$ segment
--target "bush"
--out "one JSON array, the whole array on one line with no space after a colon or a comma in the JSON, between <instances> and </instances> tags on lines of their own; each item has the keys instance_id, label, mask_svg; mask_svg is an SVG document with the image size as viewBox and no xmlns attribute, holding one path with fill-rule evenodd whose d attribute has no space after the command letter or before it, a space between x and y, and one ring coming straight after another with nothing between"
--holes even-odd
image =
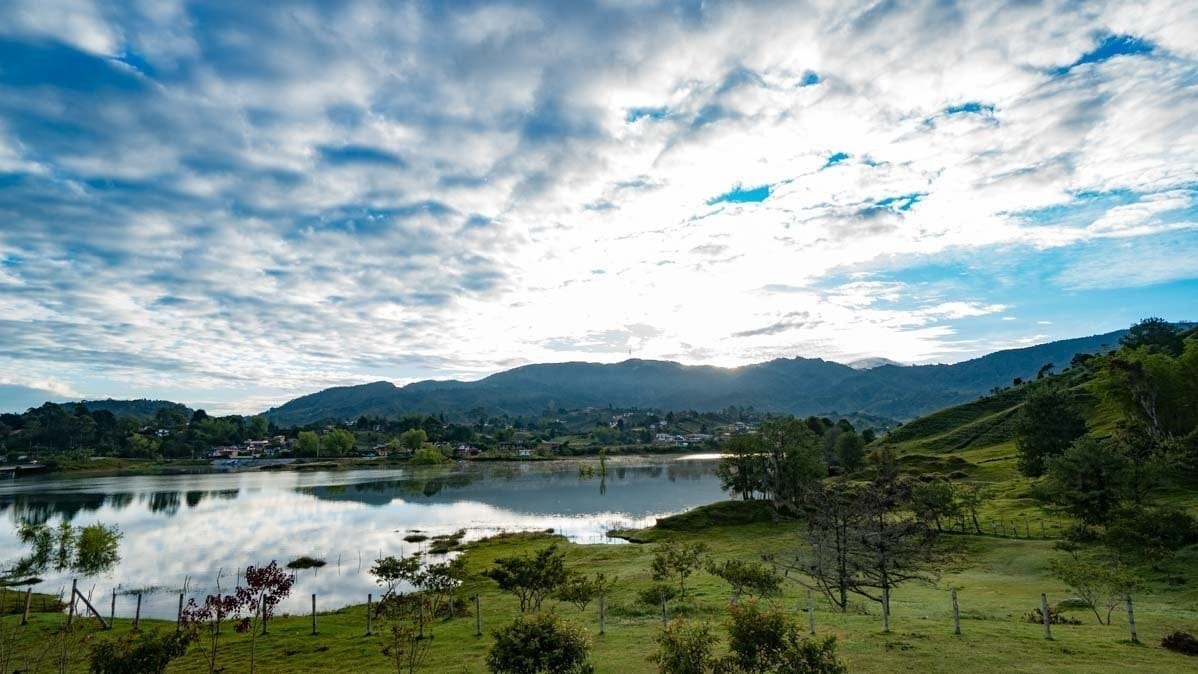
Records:
<instances>
[{"instance_id":1,"label":"bush","mask_svg":"<svg viewBox=\"0 0 1198 674\"><path fill-rule=\"evenodd\" d=\"M1049 623L1055 625L1082 625L1081 619L1072 618L1061 613L1049 606ZM1043 624L1043 614L1040 608L1036 607L1024 615L1024 621L1033 624Z\"/></svg>"},{"instance_id":2,"label":"bush","mask_svg":"<svg viewBox=\"0 0 1198 674\"><path fill-rule=\"evenodd\" d=\"M1162 638L1161 645L1165 649L1180 653L1187 655L1198 655L1198 639L1186 632L1177 631Z\"/></svg>"},{"instance_id":3,"label":"bush","mask_svg":"<svg viewBox=\"0 0 1198 674\"><path fill-rule=\"evenodd\" d=\"M659 607L664 603L668 603L678 596L678 591L673 585L664 583L656 583L638 592L638 599L643 604L654 607Z\"/></svg>"},{"instance_id":4,"label":"bush","mask_svg":"<svg viewBox=\"0 0 1198 674\"><path fill-rule=\"evenodd\" d=\"M444 463L449 460L435 448L426 448L417 449L410 460L411 463L417 465L435 465Z\"/></svg>"},{"instance_id":5,"label":"bush","mask_svg":"<svg viewBox=\"0 0 1198 674\"><path fill-rule=\"evenodd\" d=\"M725 668L742 672L785 672L789 674L843 674L848 669L836 656L836 638L831 636L819 641L802 638L799 629L785 613L778 609L762 610L754 600L731 608L731 621L728 628L730 653L725 662Z\"/></svg>"},{"instance_id":6,"label":"bush","mask_svg":"<svg viewBox=\"0 0 1198 674\"><path fill-rule=\"evenodd\" d=\"M487 668L495 674L589 674L594 671L588 660L590 645L588 638L579 627L559 620L552 612L519 617L510 625L495 632L495 641L486 658Z\"/></svg>"},{"instance_id":7,"label":"bush","mask_svg":"<svg viewBox=\"0 0 1198 674\"><path fill-rule=\"evenodd\" d=\"M656 663L661 674L706 674L716 668L716 660L712 653L716 639L707 623L693 623L684 619L677 619L657 637L658 651L649 658L651 662Z\"/></svg>"},{"instance_id":8,"label":"bush","mask_svg":"<svg viewBox=\"0 0 1198 674\"><path fill-rule=\"evenodd\" d=\"M558 549L555 543L531 555L516 556L496 559L492 568L484 571L482 575L495 581L501 590L515 594L519 600L521 612L539 611L543 600L564 584L571 576L565 565L565 554Z\"/></svg>"},{"instance_id":9,"label":"bush","mask_svg":"<svg viewBox=\"0 0 1198 674\"><path fill-rule=\"evenodd\" d=\"M89 671L93 674L140 674L149 673L160 674L165 671L170 661L183 655L190 644L190 634L186 632L180 633L164 633L154 630L137 634L129 633L117 639L104 640L95 644L91 650Z\"/></svg>"}]
</instances>

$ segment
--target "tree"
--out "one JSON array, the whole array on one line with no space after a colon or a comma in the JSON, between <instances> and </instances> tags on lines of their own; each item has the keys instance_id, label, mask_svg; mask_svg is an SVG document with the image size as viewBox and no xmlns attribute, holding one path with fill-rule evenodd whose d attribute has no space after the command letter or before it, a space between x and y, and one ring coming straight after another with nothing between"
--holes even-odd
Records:
<instances>
[{"instance_id":1,"label":"tree","mask_svg":"<svg viewBox=\"0 0 1198 674\"><path fill-rule=\"evenodd\" d=\"M297 435L296 452L297 456L314 457L319 455L320 445L320 438L318 434L312 431L302 431Z\"/></svg>"},{"instance_id":2,"label":"tree","mask_svg":"<svg viewBox=\"0 0 1198 674\"><path fill-rule=\"evenodd\" d=\"M1086 432L1085 421L1076 410L1070 397L1063 389L1056 387L1042 387L1036 389L1028 395L1016 417L1015 430L1019 469L1025 475L1037 477L1043 474L1045 459L1062 453L1076 439Z\"/></svg>"},{"instance_id":3,"label":"tree","mask_svg":"<svg viewBox=\"0 0 1198 674\"><path fill-rule=\"evenodd\" d=\"M910 489L910 497L912 509L921 520L934 523L937 531L943 531L942 521L946 518L950 519L958 515L961 507L953 485L950 481L942 478L937 478L915 483Z\"/></svg>"},{"instance_id":4,"label":"tree","mask_svg":"<svg viewBox=\"0 0 1198 674\"><path fill-rule=\"evenodd\" d=\"M846 432L837 437L835 449L836 457L845 473L855 472L863 464L865 442L862 437L853 432Z\"/></svg>"},{"instance_id":5,"label":"tree","mask_svg":"<svg viewBox=\"0 0 1198 674\"><path fill-rule=\"evenodd\" d=\"M853 576L849 558L850 535L859 525L862 514L856 506L857 495L854 488L844 483L832 483L808 495L807 526L800 535L809 552L806 556L796 556L793 564L787 563L782 565L802 572L813 580L815 585L827 598L832 605L842 612L847 611L849 588Z\"/></svg>"},{"instance_id":6,"label":"tree","mask_svg":"<svg viewBox=\"0 0 1198 674\"><path fill-rule=\"evenodd\" d=\"M1129 595L1142 587L1141 580L1125 567L1117 564L1107 565L1090 563L1074 557L1063 559L1050 560L1050 568L1054 576L1059 579L1091 609L1100 624L1110 624L1111 614L1116 607L1122 604ZM1102 614L1099 609L1105 609L1105 622Z\"/></svg>"},{"instance_id":7,"label":"tree","mask_svg":"<svg viewBox=\"0 0 1198 674\"><path fill-rule=\"evenodd\" d=\"M498 630L495 634L495 641L486 657L487 669L496 674L588 674L594 671L588 662L590 643L584 631L572 624L560 620L551 613L521 615L511 624Z\"/></svg>"},{"instance_id":8,"label":"tree","mask_svg":"<svg viewBox=\"0 0 1198 674\"><path fill-rule=\"evenodd\" d=\"M713 653L717 638L712 632L709 623L697 623L682 619L676 619L655 638L659 649L648 659L657 665L660 674L709 674L717 668L717 660Z\"/></svg>"},{"instance_id":9,"label":"tree","mask_svg":"<svg viewBox=\"0 0 1198 674\"><path fill-rule=\"evenodd\" d=\"M1142 320L1131 327L1126 335L1120 339L1120 344L1129 349L1143 348L1173 356L1177 356L1182 352L1183 344L1183 339L1179 330L1167 321L1158 317L1150 317Z\"/></svg>"},{"instance_id":10,"label":"tree","mask_svg":"<svg viewBox=\"0 0 1198 674\"><path fill-rule=\"evenodd\" d=\"M972 524L975 532L979 535L983 533L978 520L978 513L982 504L985 502L988 496L981 486L976 484L957 491L959 507L963 512L969 515Z\"/></svg>"},{"instance_id":11,"label":"tree","mask_svg":"<svg viewBox=\"0 0 1198 674\"><path fill-rule=\"evenodd\" d=\"M819 439L803 421L792 417L766 420L759 428L760 443L765 457L767 491L776 509L797 512L803 495L827 475L827 469L820 457L822 447Z\"/></svg>"},{"instance_id":12,"label":"tree","mask_svg":"<svg viewBox=\"0 0 1198 674\"><path fill-rule=\"evenodd\" d=\"M555 543L531 555L523 555L496 559L492 568L484 571L482 575L495 581L501 590L515 594L519 600L521 613L531 610L539 612L544 599L558 589L570 576L565 564L565 555L558 548Z\"/></svg>"},{"instance_id":13,"label":"tree","mask_svg":"<svg viewBox=\"0 0 1198 674\"><path fill-rule=\"evenodd\" d=\"M415 586L417 578L421 571L421 563L419 558L415 556L398 558L393 556L388 556L376 560L370 571L380 585L384 587L384 594L380 599L379 606L381 611L389 599L396 596L399 585L402 582Z\"/></svg>"},{"instance_id":14,"label":"tree","mask_svg":"<svg viewBox=\"0 0 1198 674\"><path fill-rule=\"evenodd\" d=\"M1174 506L1160 506L1152 508L1134 507L1121 509L1105 527L1103 542L1122 557L1155 564L1170 558L1181 548L1198 542L1198 520L1184 510Z\"/></svg>"},{"instance_id":15,"label":"tree","mask_svg":"<svg viewBox=\"0 0 1198 674\"><path fill-rule=\"evenodd\" d=\"M1128 466L1126 459L1109 445L1088 435L1077 440L1061 455L1048 461L1047 479L1039 491L1042 499L1055 504L1086 525L1100 525L1108 523L1122 501L1126 491Z\"/></svg>"},{"instance_id":16,"label":"tree","mask_svg":"<svg viewBox=\"0 0 1198 674\"><path fill-rule=\"evenodd\" d=\"M251 637L250 652L250 673L254 672L256 639L259 632L266 634L267 623L273 615L274 608L289 595L293 582L293 576L280 568L273 560L269 565L262 567L247 566L244 575L245 585L237 587L232 596L232 606L236 622L233 629L238 632L249 632Z\"/></svg>"},{"instance_id":17,"label":"tree","mask_svg":"<svg viewBox=\"0 0 1198 674\"><path fill-rule=\"evenodd\" d=\"M615 582L615 578L609 579L601 572L596 574L593 579L581 574L572 574L554 593L554 598L575 605L580 611L584 611L591 601L606 594Z\"/></svg>"},{"instance_id":18,"label":"tree","mask_svg":"<svg viewBox=\"0 0 1198 674\"><path fill-rule=\"evenodd\" d=\"M669 540L658 543L651 567L654 580L663 581L677 578L681 598L686 598L686 580L694 571L702 566L704 557L708 550L708 546L703 543L688 543Z\"/></svg>"},{"instance_id":19,"label":"tree","mask_svg":"<svg viewBox=\"0 0 1198 674\"><path fill-rule=\"evenodd\" d=\"M419 631L408 622L400 622L390 625L383 633L383 638L381 651L394 667L397 674L413 674L420 670L427 656L432 644L431 639L421 637Z\"/></svg>"},{"instance_id":20,"label":"tree","mask_svg":"<svg viewBox=\"0 0 1198 674\"><path fill-rule=\"evenodd\" d=\"M356 443L353 433L345 429L338 428L330 431L323 437L323 445L327 452L334 456L343 456L350 453L354 450Z\"/></svg>"},{"instance_id":21,"label":"tree","mask_svg":"<svg viewBox=\"0 0 1198 674\"><path fill-rule=\"evenodd\" d=\"M869 485L859 493L853 504L860 514L855 528L849 531L848 551L849 591L878 602L882 608L884 631L889 631L890 595L892 589L906 582L917 581L929 582L931 578L928 568L936 558L936 533L919 520L904 517L898 514L904 504L901 487L891 480L879 479Z\"/></svg>"},{"instance_id":22,"label":"tree","mask_svg":"<svg viewBox=\"0 0 1198 674\"><path fill-rule=\"evenodd\" d=\"M717 466L716 472L721 481L722 488L733 493L740 495L743 500L753 499L756 495L767 491L765 457L759 439L756 435L737 435L728 440L722 447L724 454Z\"/></svg>"},{"instance_id":23,"label":"tree","mask_svg":"<svg viewBox=\"0 0 1198 674\"><path fill-rule=\"evenodd\" d=\"M265 416L257 415L250 419L248 430L250 437L254 439L262 439L266 437L269 431L269 425Z\"/></svg>"},{"instance_id":24,"label":"tree","mask_svg":"<svg viewBox=\"0 0 1198 674\"><path fill-rule=\"evenodd\" d=\"M421 449L428 440L428 434L423 428L414 428L406 431L400 435L400 443L406 449L412 452Z\"/></svg>"},{"instance_id":25,"label":"tree","mask_svg":"<svg viewBox=\"0 0 1198 674\"><path fill-rule=\"evenodd\" d=\"M1185 347L1180 356L1176 357L1148 348L1125 350L1110 358L1102 375L1098 380L1098 388L1105 401L1117 408L1130 419L1146 428L1154 439L1164 442L1186 435L1198 428L1198 339L1186 340Z\"/></svg>"},{"instance_id":26,"label":"tree","mask_svg":"<svg viewBox=\"0 0 1198 674\"><path fill-rule=\"evenodd\" d=\"M209 674L213 674L216 670L219 649L220 623L223 618L236 610L236 599L228 595L207 595L202 603L197 603L194 597L189 600L180 615L180 624L191 636L193 641L199 646L208 667Z\"/></svg>"},{"instance_id":27,"label":"tree","mask_svg":"<svg viewBox=\"0 0 1198 674\"><path fill-rule=\"evenodd\" d=\"M733 600L737 601L743 595L763 597L779 594L782 580L771 567L759 562L730 559L719 563L709 560L705 569L713 575L722 579L731 586L733 593Z\"/></svg>"}]
</instances>

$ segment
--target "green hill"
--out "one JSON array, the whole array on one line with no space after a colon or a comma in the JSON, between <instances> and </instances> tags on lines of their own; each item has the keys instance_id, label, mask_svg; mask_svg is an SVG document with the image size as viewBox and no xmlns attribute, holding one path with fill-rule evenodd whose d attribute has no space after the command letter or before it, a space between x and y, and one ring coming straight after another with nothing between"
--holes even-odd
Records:
<instances>
[{"instance_id":1,"label":"green hill","mask_svg":"<svg viewBox=\"0 0 1198 674\"><path fill-rule=\"evenodd\" d=\"M713 411L735 406L796 415L862 413L905 420L970 400L997 387L1009 385L1014 378L1031 379L1048 362L1063 367L1076 353L1096 353L1111 349L1126 331L1116 332L1002 351L954 364L909 366L885 365L862 370L826 360L801 358L778 359L737 368L683 365L672 362L634 359L612 364L578 362L529 365L501 372L475 382L425 381L398 387L386 381L329 389L297 398L265 413L272 422L285 426L356 418L360 415L398 417L410 414L443 414L461 418L481 409L492 415L528 416L559 408L609 407Z\"/></svg>"}]
</instances>

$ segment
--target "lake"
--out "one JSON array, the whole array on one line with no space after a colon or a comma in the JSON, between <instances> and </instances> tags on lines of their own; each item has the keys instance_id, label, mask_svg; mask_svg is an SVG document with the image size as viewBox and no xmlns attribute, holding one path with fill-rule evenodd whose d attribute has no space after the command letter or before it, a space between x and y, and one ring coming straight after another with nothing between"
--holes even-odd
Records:
<instances>
[{"instance_id":1,"label":"lake","mask_svg":"<svg viewBox=\"0 0 1198 674\"><path fill-rule=\"evenodd\" d=\"M714 473L716 462L705 455L689 457L619 458L609 460L606 477L600 479L596 461L472 463L438 467L319 472L279 471L120 477L28 477L0 482L0 563L6 567L27 551L15 535L21 521L115 524L122 532L119 564L101 575L79 579L79 587L107 615L113 589L117 591L116 615L132 616L138 590L143 590L142 616L174 619L180 590L196 597L231 589L246 566L288 561L302 555L325 559L326 567L299 572L291 596L277 612L308 612L312 593L318 594L318 611L366 602L367 593L380 594L367 569L379 555L411 555L429 545L402 540L415 529L431 537L465 529L467 541L502 531L553 530L578 543L622 543L605 535L610 529L649 527L657 518L727 498ZM47 571L36 591L69 593L72 574ZM594 477L580 477L579 463L595 467Z\"/></svg>"}]
</instances>

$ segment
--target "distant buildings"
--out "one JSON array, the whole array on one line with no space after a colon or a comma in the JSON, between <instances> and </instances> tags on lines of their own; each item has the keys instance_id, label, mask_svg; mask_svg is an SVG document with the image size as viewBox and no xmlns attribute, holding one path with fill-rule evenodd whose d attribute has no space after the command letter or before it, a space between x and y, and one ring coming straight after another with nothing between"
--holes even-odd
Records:
<instances>
[{"instance_id":1,"label":"distant buildings","mask_svg":"<svg viewBox=\"0 0 1198 674\"><path fill-rule=\"evenodd\" d=\"M264 440L246 440L242 444L214 447L209 454L210 459L256 458L274 456L287 449L286 436L278 435Z\"/></svg>"}]
</instances>

